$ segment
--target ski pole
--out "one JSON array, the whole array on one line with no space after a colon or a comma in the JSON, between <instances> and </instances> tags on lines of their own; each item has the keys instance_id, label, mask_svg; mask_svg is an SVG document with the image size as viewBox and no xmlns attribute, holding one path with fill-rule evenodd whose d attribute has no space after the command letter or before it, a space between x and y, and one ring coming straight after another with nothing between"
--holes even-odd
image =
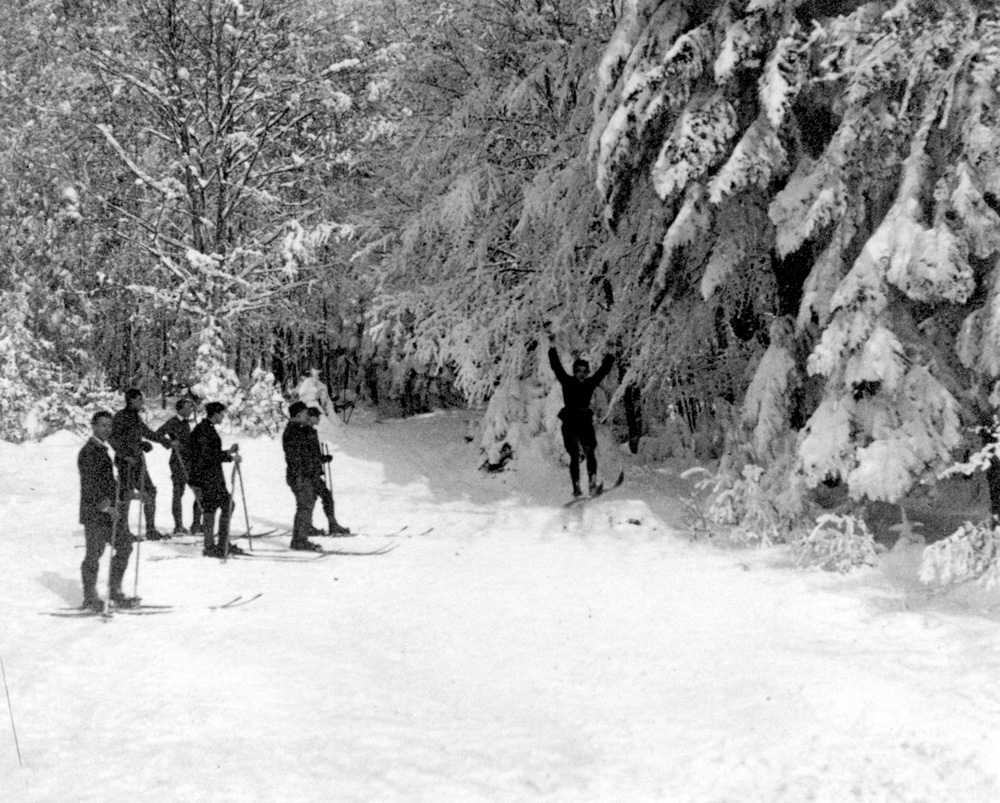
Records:
<instances>
[{"instance_id":1,"label":"ski pole","mask_svg":"<svg viewBox=\"0 0 1000 803\"><path fill-rule=\"evenodd\" d=\"M7 701L14 740L20 766L23 767L23 764L19 746L9 692L2 656L0 656L0 674L2 674L6 697Z\"/></svg>"},{"instance_id":2,"label":"ski pole","mask_svg":"<svg viewBox=\"0 0 1000 803\"><path fill-rule=\"evenodd\" d=\"M135 569L133 597L138 597L139 563L140 563L143 526L145 514L145 502L146 472L144 460L140 455L139 460L139 508L137 520ZM145 524L148 527L150 523L146 520Z\"/></svg>"},{"instance_id":3,"label":"ski pole","mask_svg":"<svg viewBox=\"0 0 1000 803\"><path fill-rule=\"evenodd\" d=\"M120 483L121 479L119 476L118 485L115 492L116 497L113 509L114 511L112 522L109 556L108 577L108 590L104 605L103 612L106 616L109 612L112 585L113 563L117 549L117 544L119 532L119 520L122 512L121 507L121 490ZM127 524L127 506L125 512Z\"/></svg>"},{"instance_id":4,"label":"ski pole","mask_svg":"<svg viewBox=\"0 0 1000 803\"><path fill-rule=\"evenodd\" d=\"M326 461L326 468L328 485L332 494L333 490L332 481L332 472L331 465L332 461ZM323 450L324 456L329 456L330 453L328 444L324 442L323 446Z\"/></svg>"},{"instance_id":5,"label":"ski pole","mask_svg":"<svg viewBox=\"0 0 1000 803\"><path fill-rule=\"evenodd\" d=\"M230 485L232 489L230 496L229 505L230 509L229 514L231 519L233 511L235 510L235 501L236 477L239 464L235 459L231 475ZM225 548L223 556L224 561L228 561L229 547L230 537L227 535Z\"/></svg>"},{"instance_id":6,"label":"ski pole","mask_svg":"<svg viewBox=\"0 0 1000 803\"><path fill-rule=\"evenodd\" d=\"M251 527L249 522L248 513L245 490L245 484L242 476L242 472L239 461L235 464L236 476L239 480L243 508L246 526L246 532L249 549L253 551L253 539L250 535ZM235 484L234 486L234 494L235 492Z\"/></svg>"}]
</instances>

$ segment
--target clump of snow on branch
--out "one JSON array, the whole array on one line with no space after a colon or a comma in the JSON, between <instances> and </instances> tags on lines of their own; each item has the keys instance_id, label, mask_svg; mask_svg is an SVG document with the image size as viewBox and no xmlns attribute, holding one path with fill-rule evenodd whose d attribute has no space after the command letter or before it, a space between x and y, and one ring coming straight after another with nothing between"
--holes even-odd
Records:
<instances>
[{"instance_id":1,"label":"clump of snow on branch","mask_svg":"<svg viewBox=\"0 0 1000 803\"><path fill-rule=\"evenodd\" d=\"M665 199L686 187L689 182L704 175L720 158L724 149L737 132L735 109L721 93L716 93L699 104L693 102L686 107L669 138L665 142L653 168L652 175L655 190L660 197Z\"/></svg>"}]
</instances>

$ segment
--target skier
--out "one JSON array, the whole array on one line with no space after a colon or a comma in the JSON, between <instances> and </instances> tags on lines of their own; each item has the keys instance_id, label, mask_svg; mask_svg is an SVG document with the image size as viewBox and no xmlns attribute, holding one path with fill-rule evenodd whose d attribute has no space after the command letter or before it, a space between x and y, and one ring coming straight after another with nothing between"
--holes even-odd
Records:
<instances>
[{"instance_id":1,"label":"skier","mask_svg":"<svg viewBox=\"0 0 1000 803\"><path fill-rule=\"evenodd\" d=\"M290 549L321 551L321 546L308 540L312 526L312 513L317 497L316 477L322 476L324 457L318 449L318 437L308 421L308 407L303 401L295 401L289 407L289 421L281 438L286 464L286 481L295 496L296 509Z\"/></svg>"},{"instance_id":2,"label":"skier","mask_svg":"<svg viewBox=\"0 0 1000 803\"><path fill-rule=\"evenodd\" d=\"M562 388L564 406L558 415L562 423L561 427L564 444L570 458L570 473L573 497L580 497L582 493L580 486L580 451L584 454L587 470L590 495L600 494L604 487L597 484L596 435L593 423L593 412L590 408L591 398L596 388L609 373L614 361L611 355L606 355L595 375L589 376L589 362L577 358L573 363L571 377L563 368L556 349L552 346L548 353L550 364Z\"/></svg>"},{"instance_id":3,"label":"skier","mask_svg":"<svg viewBox=\"0 0 1000 803\"><path fill-rule=\"evenodd\" d=\"M83 591L82 608L97 612L103 612L104 604L96 589L99 561L107 544L112 548L109 574L109 598L120 607L131 607L136 601L122 593L121 585L132 549L131 540L118 524L116 506L119 490L107 444L112 428L112 414L106 411L98 411L91 419L92 435L80 450L77 460L81 491L79 520L84 526L86 549L81 568Z\"/></svg>"},{"instance_id":4,"label":"skier","mask_svg":"<svg viewBox=\"0 0 1000 803\"><path fill-rule=\"evenodd\" d=\"M182 397L175 403L176 415L156 430L157 434L168 439L171 448L170 467L173 490L171 510L174 522L173 535L186 535L188 531L183 524L183 513L182 504L184 492L189 483L191 459L190 452L191 426L190 420L196 410L196 403L190 397ZM192 533L200 532L201 508L197 497L193 505Z\"/></svg>"},{"instance_id":5,"label":"skier","mask_svg":"<svg viewBox=\"0 0 1000 803\"><path fill-rule=\"evenodd\" d=\"M317 494L322 503L323 509L328 521L328 535L338 537L351 535L349 528L343 526L338 523L335 516L332 490L326 483L322 473L322 465L332 461L332 455L323 454L319 441L317 429L321 418L321 410L317 407L308 407L307 412L307 420L313 430L313 434L315 441L315 450L319 453L320 461L320 473L313 478Z\"/></svg>"},{"instance_id":6,"label":"skier","mask_svg":"<svg viewBox=\"0 0 1000 803\"><path fill-rule=\"evenodd\" d=\"M114 415L108 442L115 452L114 460L120 481L119 531L129 537L128 522L129 503L134 491L138 491L144 508L146 528L145 538L157 540L167 537L157 531L155 525L156 490L146 470L143 453L153 450L150 441L159 443L165 447L170 447L167 438L151 430L140 417L144 404L144 397L140 390L134 388L127 391L125 395L126 407ZM142 535L137 533L136 538Z\"/></svg>"},{"instance_id":7,"label":"skier","mask_svg":"<svg viewBox=\"0 0 1000 803\"><path fill-rule=\"evenodd\" d=\"M241 462L236 443L224 451L216 426L221 423L227 406L219 402L209 402L205 408L205 416L192 432L190 445L191 465L190 484L198 490L202 511L203 535L203 556L225 558L229 555L245 554L243 550L229 542L229 529L233 507L231 495L228 491L222 467L225 462ZM216 511L219 511L217 544L214 533Z\"/></svg>"}]
</instances>

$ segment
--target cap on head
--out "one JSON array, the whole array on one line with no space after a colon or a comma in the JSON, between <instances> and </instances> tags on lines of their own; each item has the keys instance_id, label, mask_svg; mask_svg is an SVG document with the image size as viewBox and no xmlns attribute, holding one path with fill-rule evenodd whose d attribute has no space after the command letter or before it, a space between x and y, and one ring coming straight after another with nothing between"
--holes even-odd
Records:
<instances>
[{"instance_id":1,"label":"cap on head","mask_svg":"<svg viewBox=\"0 0 1000 803\"><path fill-rule=\"evenodd\" d=\"M137 398L141 398L143 395L142 391L136 388L132 388L127 390L125 394L125 399L126 405L132 401Z\"/></svg>"},{"instance_id":2,"label":"cap on head","mask_svg":"<svg viewBox=\"0 0 1000 803\"><path fill-rule=\"evenodd\" d=\"M589 372L590 366L588 361L582 358L578 358L573 362L572 369L575 374L579 368L586 372Z\"/></svg>"},{"instance_id":3,"label":"cap on head","mask_svg":"<svg viewBox=\"0 0 1000 803\"><path fill-rule=\"evenodd\" d=\"M318 407L312 406L307 408L308 417L320 419L322 415L321 411Z\"/></svg>"},{"instance_id":4,"label":"cap on head","mask_svg":"<svg viewBox=\"0 0 1000 803\"><path fill-rule=\"evenodd\" d=\"M288 407L289 417L294 419L304 411L307 410L307 405L301 401L295 401Z\"/></svg>"},{"instance_id":5,"label":"cap on head","mask_svg":"<svg viewBox=\"0 0 1000 803\"><path fill-rule=\"evenodd\" d=\"M205 415L210 418L220 413L224 413L226 409L226 405L220 402L209 402L205 407Z\"/></svg>"}]
</instances>

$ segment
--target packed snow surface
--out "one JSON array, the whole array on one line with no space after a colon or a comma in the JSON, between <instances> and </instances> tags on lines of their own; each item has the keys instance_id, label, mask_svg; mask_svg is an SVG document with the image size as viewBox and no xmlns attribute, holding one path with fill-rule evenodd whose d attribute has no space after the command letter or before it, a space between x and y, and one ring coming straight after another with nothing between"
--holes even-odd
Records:
<instances>
[{"instance_id":1,"label":"packed snow surface","mask_svg":"<svg viewBox=\"0 0 1000 803\"><path fill-rule=\"evenodd\" d=\"M153 801L338 801L659 801L703 803L983 802L1000 800L1000 636L997 606L988 595L929 594L916 580L918 553L899 547L876 568L845 576L794 568L786 547L757 551L724 550L685 533L676 498L682 483L664 467L628 465L626 484L604 498L566 509L566 470L542 459L498 475L481 474L461 413L395 421L323 422L321 437L332 445L337 516L360 536L321 540L325 547L364 551L395 546L380 556L337 556L306 562L204 558L192 540L140 544L137 584L145 603L176 606L163 615L75 619L45 615L80 602L77 453L83 438L65 431L32 445L0 444L0 647L7 692L0 700L0 800L67 803ZM293 510L278 439L240 437L222 429L223 443L240 442L249 521L255 531L290 527ZM157 526L170 530L168 454L158 446L147 459L159 492ZM287 556L287 536L254 541L255 553ZM247 529L239 494L233 532ZM257 593L261 597L241 607L212 608ZM134 552L125 590L136 585Z\"/></svg>"}]
</instances>

